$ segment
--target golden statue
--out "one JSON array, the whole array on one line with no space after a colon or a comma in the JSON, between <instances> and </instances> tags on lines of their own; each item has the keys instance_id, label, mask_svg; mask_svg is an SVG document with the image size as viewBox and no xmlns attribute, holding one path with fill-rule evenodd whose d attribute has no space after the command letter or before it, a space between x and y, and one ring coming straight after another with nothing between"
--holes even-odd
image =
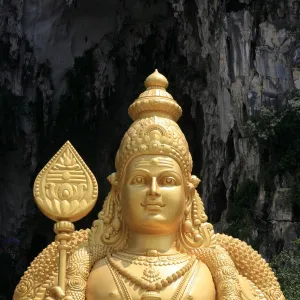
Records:
<instances>
[{"instance_id":1,"label":"golden statue","mask_svg":"<svg viewBox=\"0 0 300 300\"><path fill-rule=\"evenodd\" d=\"M152 300L156 299L169 300L181 299L222 300L285 300L275 276L270 267L260 255L244 242L226 235L215 234L212 226L207 220L202 201L196 190L200 180L192 174L192 160L186 139L176 122L182 114L181 108L166 90L169 81L156 70L145 80L146 89L129 108L129 115L134 121L123 138L115 160L116 172L107 177L111 184L111 189L98 216L91 229L75 231L73 222L85 216L94 206L98 192L97 183L92 173L70 143L66 143L37 176L34 186L34 197L41 211L55 221L56 240L38 255L23 276L14 293L14 300L100 300L113 299Z\"/></svg>"}]
</instances>

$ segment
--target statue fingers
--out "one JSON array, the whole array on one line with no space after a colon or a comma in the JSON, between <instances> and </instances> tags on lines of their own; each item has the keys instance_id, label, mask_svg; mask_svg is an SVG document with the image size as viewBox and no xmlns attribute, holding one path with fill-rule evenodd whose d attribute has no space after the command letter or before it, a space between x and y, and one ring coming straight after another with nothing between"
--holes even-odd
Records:
<instances>
[{"instance_id":1,"label":"statue fingers","mask_svg":"<svg viewBox=\"0 0 300 300\"><path fill-rule=\"evenodd\" d=\"M54 300L58 299L59 300L63 300L65 298L65 294L62 289L62 288L58 286L54 286L51 290L50 293L52 297L53 297L55 298L48 297L51 299L45 299L48 300Z\"/></svg>"}]
</instances>

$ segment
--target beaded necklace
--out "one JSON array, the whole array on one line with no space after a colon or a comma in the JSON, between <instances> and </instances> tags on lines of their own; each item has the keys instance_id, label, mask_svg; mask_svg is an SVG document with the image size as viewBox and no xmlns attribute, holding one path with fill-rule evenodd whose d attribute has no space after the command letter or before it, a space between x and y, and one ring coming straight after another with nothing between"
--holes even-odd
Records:
<instances>
[{"instance_id":1,"label":"beaded necklace","mask_svg":"<svg viewBox=\"0 0 300 300\"><path fill-rule=\"evenodd\" d=\"M175 281L182 277L193 265L197 257L193 256L192 256L188 263L179 270L170 275L165 278L160 280L157 282L148 282L144 279L141 279L133 275L127 270L121 266L115 261L113 259L110 253L107 254L107 259L110 265L123 276L130 281L136 285L137 285L143 289L145 289L151 291L160 290L168 286Z\"/></svg>"},{"instance_id":2,"label":"beaded necklace","mask_svg":"<svg viewBox=\"0 0 300 300\"><path fill-rule=\"evenodd\" d=\"M158 292L168 286L173 282L183 277L171 300L175 300L182 299L183 295L190 284L190 278L194 277L197 267L197 261L196 257L192 256L187 264L178 271L167 277L159 282L154 283L150 284L133 276L126 270L117 264L112 258L111 254L108 254L106 258L107 263L110 270L113 276L114 280L123 299L130 300L132 299L124 283L119 276L120 274L134 284L139 286L140 288L149 290L141 295L141 300L162 300Z\"/></svg>"}]
</instances>

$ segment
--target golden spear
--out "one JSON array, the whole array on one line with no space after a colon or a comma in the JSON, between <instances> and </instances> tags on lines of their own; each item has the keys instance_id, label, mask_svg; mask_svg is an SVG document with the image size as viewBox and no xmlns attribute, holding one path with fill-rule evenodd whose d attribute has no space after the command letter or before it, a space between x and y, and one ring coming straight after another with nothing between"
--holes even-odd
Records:
<instances>
[{"instance_id":1,"label":"golden spear","mask_svg":"<svg viewBox=\"0 0 300 300\"><path fill-rule=\"evenodd\" d=\"M71 234L75 229L73 222L77 221L87 215L95 205L98 195L98 187L97 182L93 174L83 160L68 140L39 173L34 184L34 198L41 211L49 218L55 221L54 230L56 234L56 239L59 243L58 248L59 252L58 273L58 286L53 288L53 293L60 299L70 299L65 294L67 258L68 242L71 238ZM54 299L48 296L47 300Z\"/></svg>"}]
</instances>

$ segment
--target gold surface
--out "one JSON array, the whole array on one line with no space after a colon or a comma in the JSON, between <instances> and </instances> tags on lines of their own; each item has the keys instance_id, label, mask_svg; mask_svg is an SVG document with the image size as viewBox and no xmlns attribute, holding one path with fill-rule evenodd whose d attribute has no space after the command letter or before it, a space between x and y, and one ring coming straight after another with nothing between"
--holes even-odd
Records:
<instances>
[{"instance_id":1,"label":"gold surface","mask_svg":"<svg viewBox=\"0 0 300 300\"><path fill-rule=\"evenodd\" d=\"M41 171L38 175L34 184L34 197L37 204L40 209L46 216L55 221L66 220L73 222L80 219L90 212L96 202L98 194L98 186L95 177L69 141L67 141Z\"/></svg>"},{"instance_id":2,"label":"gold surface","mask_svg":"<svg viewBox=\"0 0 300 300\"><path fill-rule=\"evenodd\" d=\"M131 300L174 300L178 299L211 300L284 300L280 287L274 274L268 265L257 252L240 240L224 235L214 234L213 227L207 220L202 200L195 189L200 181L192 172L192 160L185 137L176 122L181 115L181 108L166 90L169 81L157 70L145 80L146 91L141 94L129 108L129 113L134 121L122 139L115 161L116 172L107 177L111 184L111 190L106 198L102 209L90 230L77 232L66 231L71 222L81 217L90 209L88 200L83 206L84 208L80 213L75 209L58 208L53 199L46 191L49 187L43 179L55 165L59 164L65 168L65 157L73 157L80 166L87 178L90 173L82 160L71 151L61 150L43 170L38 181L38 204L47 216L57 221L66 222L62 227L65 231L59 232L61 223L56 223L57 236L65 241L63 247L56 242L47 248L36 258L22 278L15 291L14 300L43 299L86 300L126 299ZM93 198L96 184L94 178L86 180L88 194ZM58 254L64 248L64 261L68 260L66 264L57 263ZM59 282L60 272L66 274L64 283ZM58 203L65 200L60 196Z\"/></svg>"}]
</instances>

